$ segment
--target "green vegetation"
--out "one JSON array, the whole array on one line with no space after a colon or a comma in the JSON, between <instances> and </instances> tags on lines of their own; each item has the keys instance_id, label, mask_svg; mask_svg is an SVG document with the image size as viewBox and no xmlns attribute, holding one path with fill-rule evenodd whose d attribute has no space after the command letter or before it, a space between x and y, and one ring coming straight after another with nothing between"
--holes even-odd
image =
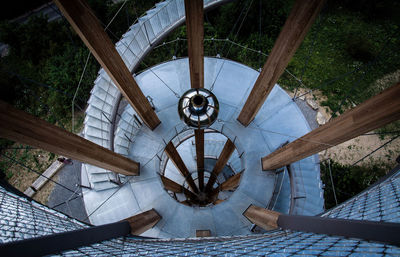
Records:
<instances>
[{"instance_id":1,"label":"green vegetation","mask_svg":"<svg viewBox=\"0 0 400 257\"><path fill-rule=\"evenodd\" d=\"M72 105L72 100L80 80L89 51L72 29L66 20L62 20L48 23L46 17L33 17L25 24L13 23L3 20L10 17L2 12L0 27L0 41L10 46L10 53L0 59L0 98L18 108L71 131ZM137 0L128 2L120 14L115 19L109 28L109 36L115 43L135 20L138 12L140 14L154 6L155 1ZM83 121L83 115L82 111L85 107L100 66L92 56L89 61L75 101L75 127L73 131L78 131ZM48 167L36 156L45 154L31 149L13 149L24 147L7 140L0 140L0 153L10 157L40 172L44 171ZM89 3L102 23L106 24L112 19L122 3L113 5L111 1L97 0L90 0ZM14 174L23 168L17 165L15 169L10 168L11 161L3 156L0 160L0 170L4 172L7 178L11 179ZM52 162L55 158L54 154L46 153ZM33 1L36 7L44 1ZM31 1L21 1L25 3L32 8Z\"/></svg>"},{"instance_id":2,"label":"green vegetation","mask_svg":"<svg viewBox=\"0 0 400 257\"><path fill-rule=\"evenodd\" d=\"M334 116L378 93L393 84L383 83L377 85L376 81L384 76L400 69L400 22L396 10L400 11L400 3L389 1L367 1L363 0L353 1L329 1L308 34L288 66L288 70L302 80L303 84L309 89L320 90L327 100L322 104L330 109ZM216 38L221 39L227 38L245 47L261 51L268 54L271 50L289 12L293 1L285 0L274 1L234 1L206 14L205 35L206 39ZM223 57L235 60L257 69L263 66L267 57L224 41L213 41L207 40L205 44L205 55L212 56L219 54ZM187 55L186 42L169 44L154 51L144 60L148 66L170 59L174 54L178 57ZM300 84L286 72L277 83L289 90L294 90ZM179 38L186 38L186 29L181 27L166 39L166 42ZM355 8L360 5L364 8ZM373 10L379 10L376 14Z\"/></svg>"},{"instance_id":3,"label":"green vegetation","mask_svg":"<svg viewBox=\"0 0 400 257\"><path fill-rule=\"evenodd\" d=\"M313 26L288 66L288 70L297 76L308 89L318 90L326 99L323 104L334 116L376 94L392 84L390 80L376 82L383 77L400 69L400 2L385 0L329 0L317 21ZM20 14L15 7L9 13L1 12L0 41L10 45L10 54L0 60L0 98L19 108L67 129L71 130L71 103L81 76L88 53L87 49L65 20L48 23L45 17L32 18L27 24L10 23L4 20ZM267 57L256 52L250 51L246 47L269 54L290 11L293 0L247 0L228 3L205 14L205 56L219 55L245 64L256 69L262 67ZM332 170L339 201L343 201L369 185L384 173L382 167L353 167L332 163ZM179 57L187 57L186 28L182 26L168 36L166 42L180 38L181 40L155 48L137 70L139 71L158 63L169 60L174 56ZM115 43L136 19L140 15L154 6L157 1L133 0L127 3L106 32ZM76 122L79 128L83 118L81 110L85 107L90 91L99 68L97 61L91 56L76 99L76 112L80 112L80 123ZM109 22L121 5L102 0L88 0L90 5L103 25ZM29 159L34 166L39 163L32 151L18 150L4 151L23 163ZM285 72L278 83L288 90L294 90L299 86L299 82ZM327 207L334 205L331 191L327 185L325 194ZM384 127L381 132L400 130L400 122ZM17 147L19 146L3 139L0 143L0 148ZM330 180L325 171L326 166L322 165L322 177L325 184L330 185ZM27 8L44 1L17 1L12 3L26 3ZM0 160L0 170L7 170L9 163L4 158ZM229 38L245 48L223 41L210 40ZM33 166L39 170L44 167ZM6 174L10 179L12 174Z\"/></svg>"},{"instance_id":4,"label":"green vegetation","mask_svg":"<svg viewBox=\"0 0 400 257\"><path fill-rule=\"evenodd\" d=\"M378 165L374 165L370 167L360 166L344 165L331 161L330 166L328 162L321 163L321 178L325 185L324 192L325 204L325 208L329 209L336 206L332 184L330 177L329 168L332 172L332 178L338 203L341 203L357 194L374 183L380 178L385 175L388 169Z\"/></svg>"}]
</instances>

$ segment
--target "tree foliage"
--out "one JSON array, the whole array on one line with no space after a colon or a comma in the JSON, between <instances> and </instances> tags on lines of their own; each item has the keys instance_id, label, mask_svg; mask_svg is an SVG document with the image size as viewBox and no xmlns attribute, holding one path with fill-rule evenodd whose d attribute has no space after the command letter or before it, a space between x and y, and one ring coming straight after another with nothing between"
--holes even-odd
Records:
<instances>
[{"instance_id":1,"label":"tree foliage","mask_svg":"<svg viewBox=\"0 0 400 257\"><path fill-rule=\"evenodd\" d=\"M337 205L334 196L333 187L335 191L338 203L341 203L359 193L377 181L378 179L386 174L388 168L383 167L378 164L370 166L361 166L343 165L333 161L321 163L321 178L325 186L324 189L325 209L329 209ZM332 179L331 181L329 169L332 173ZM331 185L333 180L333 186Z\"/></svg>"}]
</instances>

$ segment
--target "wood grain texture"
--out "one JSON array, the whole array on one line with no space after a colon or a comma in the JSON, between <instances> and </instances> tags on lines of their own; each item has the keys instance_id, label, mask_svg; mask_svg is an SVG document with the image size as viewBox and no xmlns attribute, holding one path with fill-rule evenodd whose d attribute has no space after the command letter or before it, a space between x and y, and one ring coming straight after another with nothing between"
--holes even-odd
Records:
<instances>
[{"instance_id":1,"label":"wood grain texture","mask_svg":"<svg viewBox=\"0 0 400 257\"><path fill-rule=\"evenodd\" d=\"M219 192L229 190L233 190L237 188L239 184L242 173L243 172L241 172L232 176L225 181L216 188L215 187L209 195L210 200L218 197Z\"/></svg>"},{"instance_id":2,"label":"wood grain texture","mask_svg":"<svg viewBox=\"0 0 400 257\"><path fill-rule=\"evenodd\" d=\"M159 125L160 121L146 98L126 66L114 45L93 13L87 3L83 0L53 0L57 5L63 14L100 64L107 73L124 96L149 128L154 129Z\"/></svg>"},{"instance_id":3,"label":"wood grain texture","mask_svg":"<svg viewBox=\"0 0 400 257\"><path fill-rule=\"evenodd\" d=\"M188 51L190 74L191 88L204 88L204 47L203 43L204 35L204 27L203 0L184 0L185 5L186 25L188 41Z\"/></svg>"},{"instance_id":4,"label":"wood grain texture","mask_svg":"<svg viewBox=\"0 0 400 257\"><path fill-rule=\"evenodd\" d=\"M143 233L149 229L153 227L162 219L161 215L157 213L155 209L151 209L151 210L141 213L126 219L129 223L131 228L131 234L134 235L139 235Z\"/></svg>"},{"instance_id":5,"label":"wood grain texture","mask_svg":"<svg viewBox=\"0 0 400 257\"><path fill-rule=\"evenodd\" d=\"M191 199L195 199L197 198L196 195L189 190L180 185L174 181L162 175L160 175L161 178L165 189L169 190L176 193L184 193L186 196L187 197Z\"/></svg>"},{"instance_id":6,"label":"wood grain texture","mask_svg":"<svg viewBox=\"0 0 400 257\"><path fill-rule=\"evenodd\" d=\"M25 192L24 190L24 194L32 198L36 193L39 190L62 168L65 164L56 160L47 168L45 172L42 173L42 176L39 176Z\"/></svg>"},{"instance_id":7,"label":"wood grain texture","mask_svg":"<svg viewBox=\"0 0 400 257\"><path fill-rule=\"evenodd\" d=\"M278 226L277 222L280 215L280 214L281 213L270 210L265 209L254 205L250 205L243 214L250 222L266 230L269 230L278 228Z\"/></svg>"},{"instance_id":8,"label":"wood grain texture","mask_svg":"<svg viewBox=\"0 0 400 257\"><path fill-rule=\"evenodd\" d=\"M211 231L209 230L196 230L196 237L210 237L211 235Z\"/></svg>"},{"instance_id":9,"label":"wood grain texture","mask_svg":"<svg viewBox=\"0 0 400 257\"><path fill-rule=\"evenodd\" d=\"M110 170L125 175L139 175L139 163L133 161L127 158L83 138L38 118L22 111L16 109L7 103L0 101L0 137L19 142L49 151L59 155L65 156L69 158Z\"/></svg>"},{"instance_id":10,"label":"wood grain texture","mask_svg":"<svg viewBox=\"0 0 400 257\"><path fill-rule=\"evenodd\" d=\"M166 153L183 177L184 177L190 188L194 193L198 193L199 192L197 187L191 175L183 161L172 142L169 142L166 147L165 150Z\"/></svg>"},{"instance_id":11,"label":"wood grain texture","mask_svg":"<svg viewBox=\"0 0 400 257\"><path fill-rule=\"evenodd\" d=\"M229 159L235 149L235 145L233 143L230 139L228 139L225 144L219 157L214 167L205 189L205 192L212 193L212 190L217 178L219 174L225 166Z\"/></svg>"},{"instance_id":12,"label":"wood grain texture","mask_svg":"<svg viewBox=\"0 0 400 257\"><path fill-rule=\"evenodd\" d=\"M195 132L195 137L196 153L196 157L198 174L198 178L199 190L203 192L204 186L204 130L200 129L196 129Z\"/></svg>"},{"instance_id":13,"label":"wood grain texture","mask_svg":"<svg viewBox=\"0 0 400 257\"><path fill-rule=\"evenodd\" d=\"M238 117L238 121L244 126L248 126L255 117L274 86L284 71L297 49L300 45L312 24L323 6L324 0L296 0L290 14L286 21L282 30L279 35L269 56L259 76L256 81L250 94Z\"/></svg>"},{"instance_id":14,"label":"wood grain texture","mask_svg":"<svg viewBox=\"0 0 400 257\"><path fill-rule=\"evenodd\" d=\"M348 111L336 118L296 140L279 149L267 156L262 158L262 162L263 170L270 170L279 168L331 147L337 145L362 134L381 127L387 124L400 119L400 83L399 83L366 101L353 109Z\"/></svg>"},{"instance_id":15,"label":"wood grain texture","mask_svg":"<svg viewBox=\"0 0 400 257\"><path fill-rule=\"evenodd\" d=\"M233 190L239 186L240 179L242 174L242 172L240 172L229 178L218 187L220 187L220 191L231 190Z\"/></svg>"},{"instance_id":16,"label":"wood grain texture","mask_svg":"<svg viewBox=\"0 0 400 257\"><path fill-rule=\"evenodd\" d=\"M225 200L218 199L214 201L213 204L216 205L217 205L225 201Z\"/></svg>"}]
</instances>

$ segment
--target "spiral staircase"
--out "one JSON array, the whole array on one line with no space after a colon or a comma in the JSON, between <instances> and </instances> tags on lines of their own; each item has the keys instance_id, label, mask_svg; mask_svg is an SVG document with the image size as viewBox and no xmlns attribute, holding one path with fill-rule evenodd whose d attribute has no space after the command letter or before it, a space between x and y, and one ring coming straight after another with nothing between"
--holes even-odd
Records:
<instances>
[{"instance_id":1,"label":"spiral staircase","mask_svg":"<svg viewBox=\"0 0 400 257\"><path fill-rule=\"evenodd\" d=\"M174 29L185 21L185 9L184 0L170 0L159 3L136 21L114 46L161 123L152 128L138 108L130 103L110 76L110 72L100 69L88 102L83 132L84 138L140 164L140 173L129 175L87 163L82 165L81 175L83 200L91 225L77 222L56 213L54 215L65 221L65 231L88 228L95 224L98 229L108 229L127 220L132 224L144 213L155 210L160 218L136 235L159 239L131 238L117 238L87 246L59 253L61 255L117 255L123 253L130 255L156 254L165 255L214 254L236 255L252 253L259 254L309 255L318 254L339 255L345 253L372 253L399 254L399 248L393 245L304 232L280 230L267 231L278 227L263 226L251 205L271 211L268 215L282 215L276 218L316 216L320 218L338 217L346 219L372 220L386 222L399 222L400 217L394 210L399 210L398 191L398 168L378 184L356 197L324 214L324 202L318 155L314 154L283 165L279 168L264 169L264 158L283 150L313 132L298 106L278 84L272 85L268 97L246 127L238 120L253 94L252 88L264 74L232 60L214 57L204 57L204 88L215 94L219 102L218 119L203 131L204 179L200 178L198 167L198 147L195 129L182 122L177 111L178 100L193 84L192 74L194 57L189 48L189 58L180 58L156 65L136 75L135 70L148 53ZM193 180L197 189L202 193L201 183L208 184L215 175L216 182L211 184L212 199L197 205L190 196L195 194L188 176ZM28 204L18 195L2 190L4 200L17 202L21 201L21 213L30 208L38 213L55 212L44 207ZM233 146L218 175L212 174L225 152L228 144ZM227 2L222 0L204 0L204 11ZM195 239L199 231L207 231L208 239ZM38 230L37 235L47 235L58 231ZM4 224L8 226L15 215L10 213ZM167 147L172 147L179 157L172 157ZM371 218L364 213L378 213L380 218ZM43 226L50 226L52 215L46 222L38 221ZM391 186L395 194L383 195ZM380 208L367 209L378 202ZM183 166L188 170L189 176L182 172ZM19 239L18 234L8 238ZM63 9L68 3L61 3ZM254 232L257 226L259 234Z\"/></svg>"}]
</instances>

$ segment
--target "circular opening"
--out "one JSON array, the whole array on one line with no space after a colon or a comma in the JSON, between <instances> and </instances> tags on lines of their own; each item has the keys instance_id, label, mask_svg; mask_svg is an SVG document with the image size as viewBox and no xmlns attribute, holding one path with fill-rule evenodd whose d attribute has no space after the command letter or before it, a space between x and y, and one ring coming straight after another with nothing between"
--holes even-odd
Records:
<instances>
[{"instance_id":1,"label":"circular opening","mask_svg":"<svg viewBox=\"0 0 400 257\"><path fill-rule=\"evenodd\" d=\"M192 99L194 105L197 106L201 106L203 105L205 101L204 96L200 95L195 95Z\"/></svg>"},{"instance_id":2,"label":"circular opening","mask_svg":"<svg viewBox=\"0 0 400 257\"><path fill-rule=\"evenodd\" d=\"M206 130L204 134L204 154L203 158L204 162L202 171L197 169L196 143L193 130L188 130L181 133L170 141L174 143L177 154L184 164L184 169L181 164L177 166L176 163L180 163L175 160L173 155L165 153L160 166L161 170L160 175L165 189L175 200L183 204L191 206L207 207L218 204L229 198L231 194L235 191L239 184L242 168L240 156L235 146L235 148L223 167L215 174L212 173L224 146L229 139L221 133L213 130Z\"/></svg>"}]
</instances>

